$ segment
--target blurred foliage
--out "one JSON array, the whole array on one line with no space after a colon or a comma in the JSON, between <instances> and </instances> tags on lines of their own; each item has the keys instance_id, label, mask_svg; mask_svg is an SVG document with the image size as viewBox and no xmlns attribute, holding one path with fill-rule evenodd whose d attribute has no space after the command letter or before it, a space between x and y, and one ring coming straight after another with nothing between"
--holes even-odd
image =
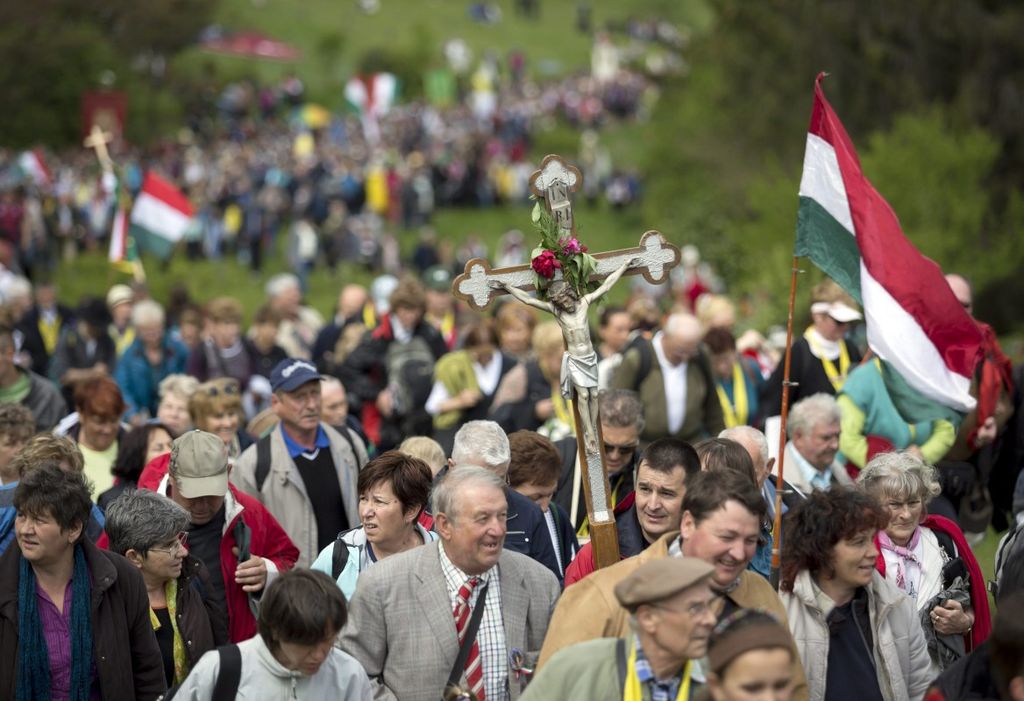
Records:
<instances>
[{"instance_id":1,"label":"blurred foliage","mask_svg":"<svg viewBox=\"0 0 1024 701\"><path fill-rule=\"evenodd\" d=\"M219 0L162 0L156 3L133 0L48 0L44 2L0 2L0 81L9 108L0 113L0 132L5 146L27 146L39 143L60 147L78 141L80 126L80 93L100 88L112 80L111 88L125 92L136 114L145 115L134 124L129 123L134 139L145 139L164 132L169 127L180 122L181 115L167 86L162 83L161 67L169 57L193 41L215 11Z\"/></svg>"}]
</instances>

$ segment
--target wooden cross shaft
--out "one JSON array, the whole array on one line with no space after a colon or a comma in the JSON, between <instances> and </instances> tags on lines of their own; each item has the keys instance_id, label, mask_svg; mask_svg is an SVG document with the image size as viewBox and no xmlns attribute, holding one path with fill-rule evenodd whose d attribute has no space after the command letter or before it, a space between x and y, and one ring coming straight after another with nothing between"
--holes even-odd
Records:
<instances>
[{"instance_id":1,"label":"wooden cross shaft","mask_svg":"<svg viewBox=\"0 0 1024 701\"><path fill-rule=\"evenodd\" d=\"M576 290L574 284L556 286L555 282L564 278L558 268L536 298L525 293L536 289L537 275L530 264L493 269L486 260L478 258L467 262L463 272L453 282L452 293L478 310L488 307L497 295L510 294L525 303L553 314L561 327L566 349L563 356L561 387L564 396L572 398L578 457L573 481L575 494L582 484L587 508L595 565L599 568L613 564L620 560L610 487L605 466L597 407L597 356L592 345L587 318L588 307L609 290L621 276L641 274L651 283L658 284L667 281L669 272L680 260L679 249L666 241L659 232L652 230L644 233L637 247L592 254L594 265L588 281L601 283L594 291ZM558 156L548 155L530 179L531 190L545 205L560 234L575 239L575 224L570 196L582 185L581 172ZM559 235L558 253L575 265L580 261L564 248L568 239ZM553 247L550 234L545 234L546 245Z\"/></svg>"}]
</instances>

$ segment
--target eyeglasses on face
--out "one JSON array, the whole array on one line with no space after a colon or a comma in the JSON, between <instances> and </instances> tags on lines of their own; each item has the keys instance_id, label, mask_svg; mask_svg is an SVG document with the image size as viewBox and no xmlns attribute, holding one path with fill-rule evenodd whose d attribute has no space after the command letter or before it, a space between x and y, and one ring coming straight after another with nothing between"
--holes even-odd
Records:
<instances>
[{"instance_id":1,"label":"eyeglasses on face","mask_svg":"<svg viewBox=\"0 0 1024 701\"><path fill-rule=\"evenodd\" d=\"M153 547L149 548L149 551L161 552L170 555L172 555L180 549L187 551L188 533L185 531L181 531L175 537L175 542L173 545L166 547Z\"/></svg>"},{"instance_id":2,"label":"eyeglasses on face","mask_svg":"<svg viewBox=\"0 0 1024 701\"><path fill-rule=\"evenodd\" d=\"M604 453L608 455L616 454L625 456L633 454L639 445L636 443L625 445L618 445L606 443L603 443Z\"/></svg>"},{"instance_id":3,"label":"eyeglasses on face","mask_svg":"<svg viewBox=\"0 0 1024 701\"><path fill-rule=\"evenodd\" d=\"M658 604L651 604L656 608L675 613L683 613L691 617L698 617L709 611L719 597L717 594L705 601L696 601L688 604L681 608L676 608Z\"/></svg>"}]
</instances>

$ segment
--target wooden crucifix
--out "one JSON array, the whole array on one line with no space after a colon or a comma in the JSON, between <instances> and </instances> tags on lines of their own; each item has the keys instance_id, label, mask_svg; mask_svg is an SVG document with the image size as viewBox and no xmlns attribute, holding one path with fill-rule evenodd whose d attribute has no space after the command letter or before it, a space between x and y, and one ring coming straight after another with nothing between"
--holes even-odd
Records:
<instances>
[{"instance_id":1,"label":"wooden crucifix","mask_svg":"<svg viewBox=\"0 0 1024 701\"><path fill-rule=\"evenodd\" d=\"M83 142L83 147L94 149L98 159L104 172L113 172L114 165L107 148L107 144L113 142L113 136L109 132L104 132L99 125L94 124L89 135Z\"/></svg>"},{"instance_id":2,"label":"wooden crucifix","mask_svg":"<svg viewBox=\"0 0 1024 701\"><path fill-rule=\"evenodd\" d=\"M453 294L478 310L486 308L496 296L506 293L529 305L552 314L561 327L566 348L562 361L561 392L566 399L572 399L579 459L574 480L582 482L587 507L595 564L599 569L619 561L619 554L611 495L603 451L597 399L597 356L591 340L588 316L589 306L599 299L624 275L642 274L651 283L663 283L680 258L679 248L667 242L658 231L644 232L638 247L593 254L595 268L589 280L601 283L592 293L580 294L563 277L561 270L556 270L542 297L533 297L526 292L536 289L537 276L530 264L493 269L484 259L471 259L453 283ZM583 184L580 172L557 155L548 155L530 179L531 192L543 203L562 237L575 240L575 225L570 196Z\"/></svg>"}]
</instances>

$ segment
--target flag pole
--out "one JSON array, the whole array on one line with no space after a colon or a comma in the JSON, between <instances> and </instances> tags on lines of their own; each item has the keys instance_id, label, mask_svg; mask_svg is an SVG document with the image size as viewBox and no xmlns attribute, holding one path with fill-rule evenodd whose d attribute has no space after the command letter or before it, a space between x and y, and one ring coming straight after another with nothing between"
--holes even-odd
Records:
<instances>
[{"instance_id":1,"label":"flag pole","mask_svg":"<svg viewBox=\"0 0 1024 701\"><path fill-rule=\"evenodd\" d=\"M774 589L778 590L781 554L781 546L782 500L784 480L784 461L786 441L786 427L788 415L791 361L795 298L798 273L802 272L798 266L798 257L794 255L792 262L790 290L788 308L786 347L782 388L782 402L780 414L780 427L779 450L777 466L774 521L772 529L773 540L770 582Z\"/></svg>"}]
</instances>

